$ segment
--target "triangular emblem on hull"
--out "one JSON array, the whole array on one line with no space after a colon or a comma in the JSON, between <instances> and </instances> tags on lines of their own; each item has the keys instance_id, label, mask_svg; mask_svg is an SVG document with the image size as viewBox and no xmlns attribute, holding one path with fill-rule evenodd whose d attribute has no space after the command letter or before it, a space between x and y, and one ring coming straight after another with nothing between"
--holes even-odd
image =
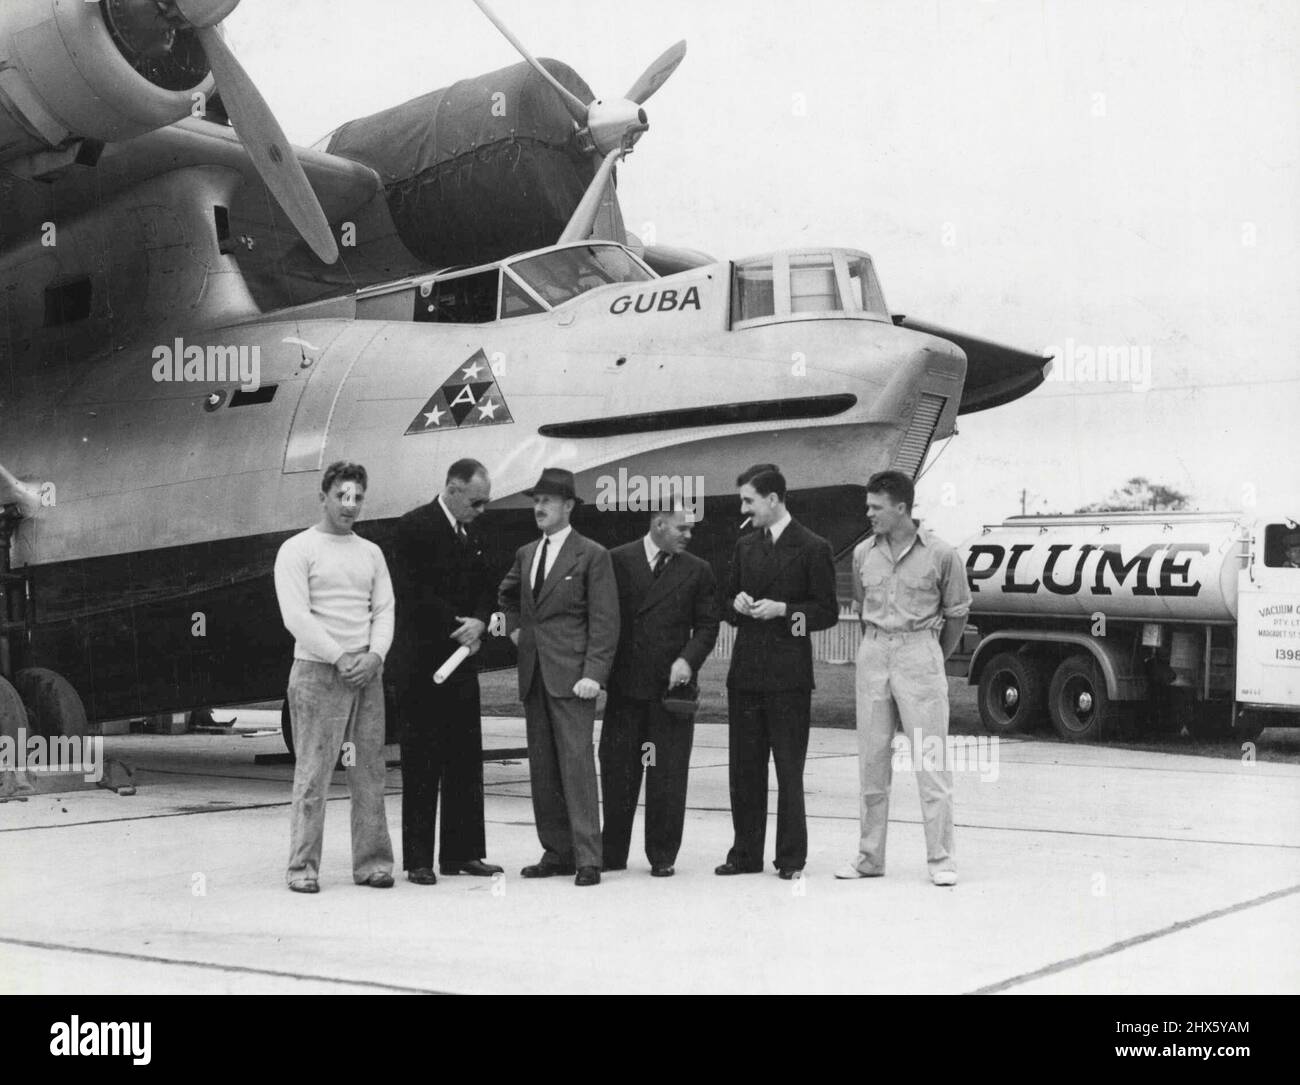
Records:
<instances>
[{"instance_id":1,"label":"triangular emblem on hull","mask_svg":"<svg viewBox=\"0 0 1300 1085\"><path fill-rule=\"evenodd\" d=\"M430 398L409 426L404 435L411 435L508 423L514 421L485 354L481 348L455 371Z\"/></svg>"}]
</instances>

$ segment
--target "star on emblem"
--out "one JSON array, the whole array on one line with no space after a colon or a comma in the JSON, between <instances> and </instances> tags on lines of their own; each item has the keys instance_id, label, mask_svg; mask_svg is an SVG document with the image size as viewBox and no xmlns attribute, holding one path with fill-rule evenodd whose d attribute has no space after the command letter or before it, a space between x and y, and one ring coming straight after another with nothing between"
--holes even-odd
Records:
<instances>
[{"instance_id":1,"label":"star on emblem","mask_svg":"<svg viewBox=\"0 0 1300 1085\"><path fill-rule=\"evenodd\" d=\"M462 369L463 379L467 381L472 381L476 379L479 372L484 368L480 363L476 356L469 367Z\"/></svg>"},{"instance_id":2,"label":"star on emblem","mask_svg":"<svg viewBox=\"0 0 1300 1085\"><path fill-rule=\"evenodd\" d=\"M425 427L440 425L441 416L448 412L439 409L436 405L429 411L424 413L426 420Z\"/></svg>"},{"instance_id":3,"label":"star on emblem","mask_svg":"<svg viewBox=\"0 0 1300 1085\"><path fill-rule=\"evenodd\" d=\"M495 420L495 411L501 406L488 398L479 408L481 418L490 418Z\"/></svg>"}]
</instances>

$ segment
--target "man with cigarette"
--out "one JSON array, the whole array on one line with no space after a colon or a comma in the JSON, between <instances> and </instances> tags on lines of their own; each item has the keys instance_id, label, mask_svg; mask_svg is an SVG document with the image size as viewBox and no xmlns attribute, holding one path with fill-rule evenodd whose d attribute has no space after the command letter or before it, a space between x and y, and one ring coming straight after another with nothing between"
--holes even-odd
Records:
<instances>
[{"instance_id":1,"label":"man with cigarette","mask_svg":"<svg viewBox=\"0 0 1300 1085\"><path fill-rule=\"evenodd\" d=\"M769 756L775 763L778 787L777 831L775 865L781 878L791 880L805 865L808 847L803 785L803 776L810 729L811 694L814 684L810 635L839 621L834 566L829 543L793 519L786 508L786 478L771 464L758 464L737 478L742 513L751 519L755 530L738 539L723 599L723 618L738 627L728 676L729 740L729 772L734 841L725 861L714 872L721 876L760 872L763 868L767 817Z\"/></svg>"},{"instance_id":2,"label":"man with cigarette","mask_svg":"<svg viewBox=\"0 0 1300 1085\"><path fill-rule=\"evenodd\" d=\"M320 497L322 515L319 524L288 539L278 552L273 576L284 625L295 638L294 661L287 690L296 757L291 810L291 852L286 876L290 890L317 894L327 792L341 748L350 795L353 878L357 885L391 888L393 856L384 803L385 763L383 757L385 719L382 672L394 629L394 600L388 569L380 548L352 532L365 498L368 477L363 466L342 461L331 464L323 474Z\"/></svg>"},{"instance_id":3,"label":"man with cigarette","mask_svg":"<svg viewBox=\"0 0 1300 1085\"><path fill-rule=\"evenodd\" d=\"M600 884L602 853L596 770L593 746L596 699L609 674L617 646L620 619L618 589L609 551L571 528L570 518L578 501L572 471L547 467L534 487L524 493L533 499L535 520L542 536L518 549L513 566L500 585L499 600L507 631L518 650L518 688L525 707L532 801L543 854L539 862L522 868L525 879L575 874L578 887Z\"/></svg>"},{"instance_id":4,"label":"man with cigarette","mask_svg":"<svg viewBox=\"0 0 1300 1085\"><path fill-rule=\"evenodd\" d=\"M488 878L503 868L486 861L480 692L475 658L493 610L496 582L485 557L482 540L473 526L490 501L490 477L484 465L473 459L462 459L450 465L442 491L435 500L406 514L398 522L392 566L397 603L397 628L394 650L402 761L402 851L407 880L420 885L436 885L433 863L438 801L441 792L442 814L439 838L439 870L444 876L466 874ZM433 675L461 647L471 653L439 684Z\"/></svg>"}]
</instances>

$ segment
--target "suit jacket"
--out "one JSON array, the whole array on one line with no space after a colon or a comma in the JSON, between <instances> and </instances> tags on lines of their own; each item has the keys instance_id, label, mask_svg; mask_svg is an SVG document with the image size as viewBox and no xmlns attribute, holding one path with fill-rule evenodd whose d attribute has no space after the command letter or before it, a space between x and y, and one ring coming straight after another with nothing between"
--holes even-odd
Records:
<instances>
[{"instance_id":1,"label":"suit jacket","mask_svg":"<svg viewBox=\"0 0 1300 1085\"><path fill-rule=\"evenodd\" d=\"M603 686L607 681L618 641L619 625L618 591L608 550L572 529L556 557L538 599L534 603L530 573L541 537L518 549L512 567L500 584L498 595L500 609L505 613L507 634L518 628L518 674L521 699L527 692L539 667L546 691L555 698L573 698L573 687L581 678L591 678Z\"/></svg>"},{"instance_id":2,"label":"suit jacket","mask_svg":"<svg viewBox=\"0 0 1300 1085\"><path fill-rule=\"evenodd\" d=\"M643 700L657 700L666 692L672 663L681 656L697 674L715 644L719 626L715 598L716 580L710 564L685 551L669 560L656 580L648 563L642 538L610 551L618 587L621 626L618 647L609 681L609 692Z\"/></svg>"},{"instance_id":3,"label":"suit jacket","mask_svg":"<svg viewBox=\"0 0 1300 1085\"><path fill-rule=\"evenodd\" d=\"M415 681L427 683L430 675L458 646L450 635L461 624L455 616L472 616L489 623L494 608L496 579L485 559L481 538L471 525L467 525L467 542L462 545L437 500L409 512L399 520L389 562L397 605L393 658L395 684L401 687ZM458 668L450 681L464 680L476 673L476 657L471 657Z\"/></svg>"},{"instance_id":4,"label":"suit jacket","mask_svg":"<svg viewBox=\"0 0 1300 1085\"><path fill-rule=\"evenodd\" d=\"M719 601L721 617L738 628L727 683L729 689L765 692L814 688L810 633L835 626L838 620L835 571L829 543L792 519L781 534L770 557L766 556L761 530L741 536L736 545L724 597ZM765 598L787 603L787 617L764 621L739 614L732 606L737 593L746 592L756 601Z\"/></svg>"}]
</instances>

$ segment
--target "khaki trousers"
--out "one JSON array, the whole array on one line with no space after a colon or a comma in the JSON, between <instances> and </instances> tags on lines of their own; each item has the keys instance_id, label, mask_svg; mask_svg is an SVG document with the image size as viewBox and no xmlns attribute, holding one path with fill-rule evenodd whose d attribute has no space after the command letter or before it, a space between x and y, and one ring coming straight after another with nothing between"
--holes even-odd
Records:
<instances>
[{"instance_id":1,"label":"khaki trousers","mask_svg":"<svg viewBox=\"0 0 1300 1085\"><path fill-rule=\"evenodd\" d=\"M382 669L360 690L347 686L332 665L296 659L291 670L288 695L296 756L291 813L291 849L286 878L288 882L317 878L321 859L327 794L340 750L345 742L353 743L344 764L351 798L351 834L353 879L361 885L374 873L392 873L393 852L386 820L384 788L386 769L383 753L385 721Z\"/></svg>"},{"instance_id":2,"label":"khaki trousers","mask_svg":"<svg viewBox=\"0 0 1300 1085\"><path fill-rule=\"evenodd\" d=\"M949 720L948 690L942 653L935 632L888 634L867 627L857 655L855 681L861 800L859 854L854 864L860 873L874 875L884 874L894 735L900 724L911 751L920 795L930 873L955 870L951 769L948 761L947 740Z\"/></svg>"}]
</instances>

